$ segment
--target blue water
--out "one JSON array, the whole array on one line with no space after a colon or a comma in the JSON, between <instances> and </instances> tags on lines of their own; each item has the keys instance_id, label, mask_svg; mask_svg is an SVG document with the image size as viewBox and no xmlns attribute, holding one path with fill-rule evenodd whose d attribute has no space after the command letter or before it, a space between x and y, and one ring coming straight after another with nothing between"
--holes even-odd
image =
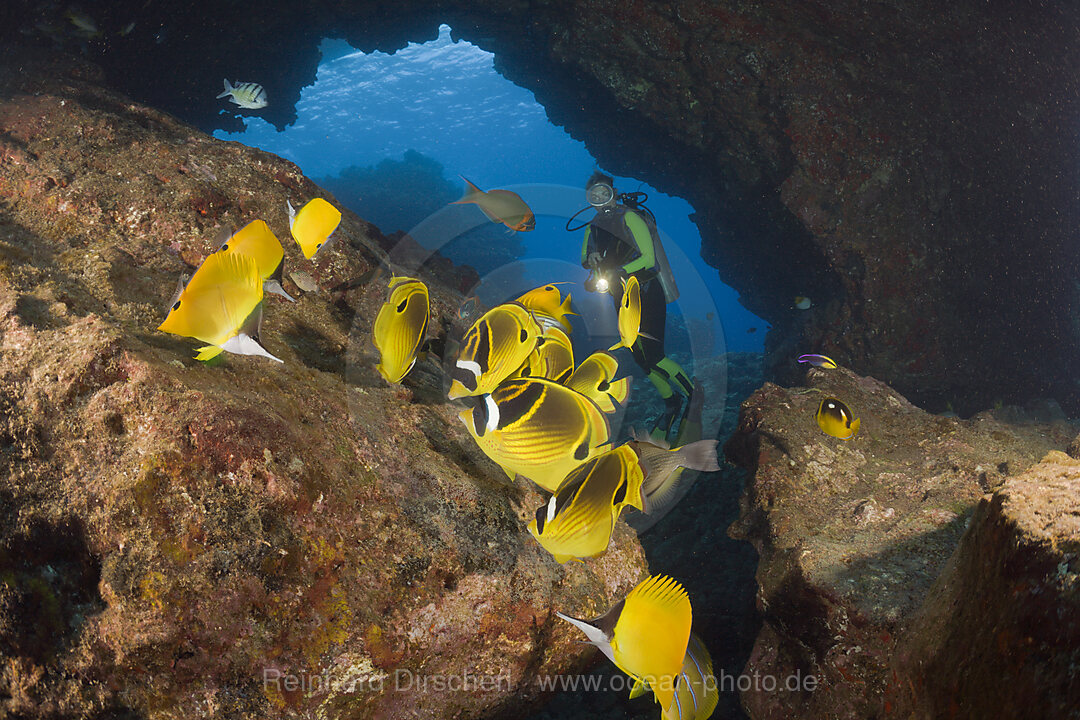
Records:
<instances>
[{"instance_id":1,"label":"blue water","mask_svg":"<svg viewBox=\"0 0 1080 720\"><path fill-rule=\"evenodd\" d=\"M245 133L216 132L214 136L255 146L294 161L309 178L335 176L348 166L369 167L387 159L398 161L411 149L443 165L446 180L461 188L460 174L486 190L503 187L517 191L537 213L536 230L513 237L486 232L490 242L505 244L521 256L516 272L535 284L560 279L583 281L585 272L579 268L581 231L570 233L564 228L569 215L585 206L582 184L599 165L584 145L550 122L532 94L501 77L493 68L493 55L463 41L453 42L449 26L442 25L437 41L411 45L393 54L357 52L341 41L325 41L316 83L304 90L297 107L298 121L280 133L254 111L222 110L245 114ZM761 350L768 325L738 304L737 296L700 257L700 235L688 216L694 211L684 199L666 195L635 179L616 177L617 190L648 192L648 207L655 213L682 296L669 309L669 317L681 312L698 327L709 326L713 350ZM475 226L487 223L472 206L454 206L445 212L464 222L471 217ZM399 206L423 205L426 197L400 197ZM412 228L379 226L385 233ZM378 224L378 220L355 206L357 213ZM587 210L579 219L586 220L593 214ZM574 301L586 293L579 288Z\"/></svg>"}]
</instances>

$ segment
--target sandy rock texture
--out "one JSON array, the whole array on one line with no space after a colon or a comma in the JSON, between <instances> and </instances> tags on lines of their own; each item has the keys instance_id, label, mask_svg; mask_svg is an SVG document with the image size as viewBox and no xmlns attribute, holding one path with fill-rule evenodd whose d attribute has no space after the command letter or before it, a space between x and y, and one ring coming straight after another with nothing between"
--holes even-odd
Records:
<instances>
[{"instance_id":1,"label":"sandy rock texture","mask_svg":"<svg viewBox=\"0 0 1080 720\"><path fill-rule=\"evenodd\" d=\"M751 471L740 517L729 532L752 541L759 553L757 604L765 621L744 673L772 677L779 688L792 677L816 677L813 689L793 681L791 690L773 691L759 682L741 695L751 718L861 718L886 716L898 708L896 697L905 681L892 664L905 644L922 632L918 615L933 604L933 585L942 577L970 523L969 536L990 512L983 497L998 489L993 506L1000 509L1003 497L1012 498L1009 512L1034 512L1044 500L1030 501L1009 484L1052 449L1066 447L1076 428L1065 422L1021 422L1023 414L1005 408L962 420L925 413L882 383L842 369L807 371L805 387L786 389L767 383L743 404L739 429L725 447L729 458ZM856 437L845 442L822 433L815 420L816 409L826 395L841 399L862 422ZM921 708L934 707L958 676L945 662L936 666L938 689L916 684L912 702ZM997 592L996 576L971 571L965 593L988 597ZM956 616L947 631L956 637L978 636L985 631L972 615ZM1049 623L1070 606L1050 599L1030 615ZM1007 551L996 543L984 547L965 540L971 556ZM1031 671L1035 656L1016 654L1010 661ZM972 656L967 664L988 674L993 668ZM1000 567L1001 578L1012 577L1013 569ZM1018 583L1027 575L1017 567Z\"/></svg>"},{"instance_id":2,"label":"sandy rock texture","mask_svg":"<svg viewBox=\"0 0 1080 720\"><path fill-rule=\"evenodd\" d=\"M12 717L380 717L471 717L520 707L537 697L536 675L572 670L590 655L553 609L590 617L630 589L645 573L645 559L633 533L622 527L610 552L597 560L560 567L526 534L525 519L542 499L523 484L513 484L477 450L445 399L443 375L431 360L419 364L404 386L390 387L376 374L369 332L386 284L370 272L396 243L347 210L331 249L310 263L289 236L285 207L324 193L285 160L232 143L219 142L172 117L102 88L100 72L86 63L22 52L7 56L0 75L0 713ZM156 332L178 277L211 253L219 226L238 227L255 218L265 219L286 248L286 288L299 302L267 297L262 339L285 364L234 355L205 366L191 359L197 342ZM432 289L432 326L449 325L461 300L456 288L469 274L436 257L417 270Z\"/></svg>"},{"instance_id":3,"label":"sandy rock texture","mask_svg":"<svg viewBox=\"0 0 1080 720\"><path fill-rule=\"evenodd\" d=\"M894 666L902 679L892 702L899 716L915 718L941 718L957 712L972 716L1026 718L1080 718L1080 460L1052 450L1043 460L980 502L957 551L946 565L912 624L912 631L902 640Z\"/></svg>"}]
</instances>

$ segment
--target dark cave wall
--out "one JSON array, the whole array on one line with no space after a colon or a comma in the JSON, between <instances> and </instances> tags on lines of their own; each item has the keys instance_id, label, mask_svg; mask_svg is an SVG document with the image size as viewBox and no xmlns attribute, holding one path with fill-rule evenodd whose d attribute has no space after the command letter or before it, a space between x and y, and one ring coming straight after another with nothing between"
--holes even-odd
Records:
<instances>
[{"instance_id":1,"label":"dark cave wall","mask_svg":"<svg viewBox=\"0 0 1080 720\"><path fill-rule=\"evenodd\" d=\"M319 37L341 35L361 50L389 51L434 37L439 22L449 22L457 35L496 53L499 72L535 92L554 120L584 142L607 170L639 177L694 204L705 255L751 310L775 325L767 346L774 378L791 381L793 353L824 351L845 365L887 381L904 394L935 409L950 401L961 412L1034 395L1054 395L1075 412L1080 400L1070 364L1080 347L1077 247L1071 236L1078 220L1076 139L1079 9L1047 3L811 2L527 2L466 2L218 3L211 15L191 12L186 2L83 4L103 28L103 37L85 43L88 56L105 67L111 82L135 97L169 110L206 129L238 123L214 97L223 77L261 80L273 102L262 115L280 127L294 120L300 87L314 80ZM10 27L25 27L41 14L26 3L11 9ZM810 295L815 307L804 313L790 307L795 294ZM115 30L134 19L136 29L122 38Z\"/></svg>"}]
</instances>

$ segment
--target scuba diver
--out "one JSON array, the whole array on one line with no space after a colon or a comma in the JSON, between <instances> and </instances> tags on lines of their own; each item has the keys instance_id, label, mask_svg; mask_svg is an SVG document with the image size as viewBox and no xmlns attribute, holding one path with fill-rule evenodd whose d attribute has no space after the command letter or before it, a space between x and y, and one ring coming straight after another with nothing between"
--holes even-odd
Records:
<instances>
[{"instance_id":1,"label":"scuba diver","mask_svg":"<svg viewBox=\"0 0 1080 720\"><path fill-rule=\"evenodd\" d=\"M664 401L665 407L650 433L653 439L670 441L675 447L701 438L702 391L676 361L666 355L664 345L667 304L678 298L678 292L661 243L653 214L642 204L648 196L641 192L617 194L612 177L595 171L586 184L586 199L597 215L586 224L582 249L582 265L591 272L584 286L591 292L611 293L617 309L621 300L623 280L636 275L640 284L642 311L640 329L646 336L640 336L630 350L634 360L646 373ZM683 398L688 400L681 416ZM676 439L675 424L680 419Z\"/></svg>"}]
</instances>

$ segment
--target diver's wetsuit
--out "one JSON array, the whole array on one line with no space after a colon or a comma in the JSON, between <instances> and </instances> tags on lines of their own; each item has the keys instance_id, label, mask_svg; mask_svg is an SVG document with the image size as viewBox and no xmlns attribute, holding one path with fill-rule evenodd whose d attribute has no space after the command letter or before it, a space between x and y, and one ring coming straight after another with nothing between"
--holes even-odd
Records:
<instances>
[{"instance_id":1,"label":"diver's wetsuit","mask_svg":"<svg viewBox=\"0 0 1080 720\"><path fill-rule=\"evenodd\" d=\"M652 338L639 336L630 351L636 363L645 371L665 402L666 408L653 433L666 435L677 417L681 401L674 395L673 388L688 399L693 391L693 383L680 366L665 354L664 345L667 300L658 272L652 231L649 223L637 212L625 206L618 205L608 209L600 209L586 227L582 251L582 265L590 268L590 258L598 259L593 269L609 277L610 291L618 308L623 286L619 279L635 275L640 282L642 310L640 330Z\"/></svg>"}]
</instances>

